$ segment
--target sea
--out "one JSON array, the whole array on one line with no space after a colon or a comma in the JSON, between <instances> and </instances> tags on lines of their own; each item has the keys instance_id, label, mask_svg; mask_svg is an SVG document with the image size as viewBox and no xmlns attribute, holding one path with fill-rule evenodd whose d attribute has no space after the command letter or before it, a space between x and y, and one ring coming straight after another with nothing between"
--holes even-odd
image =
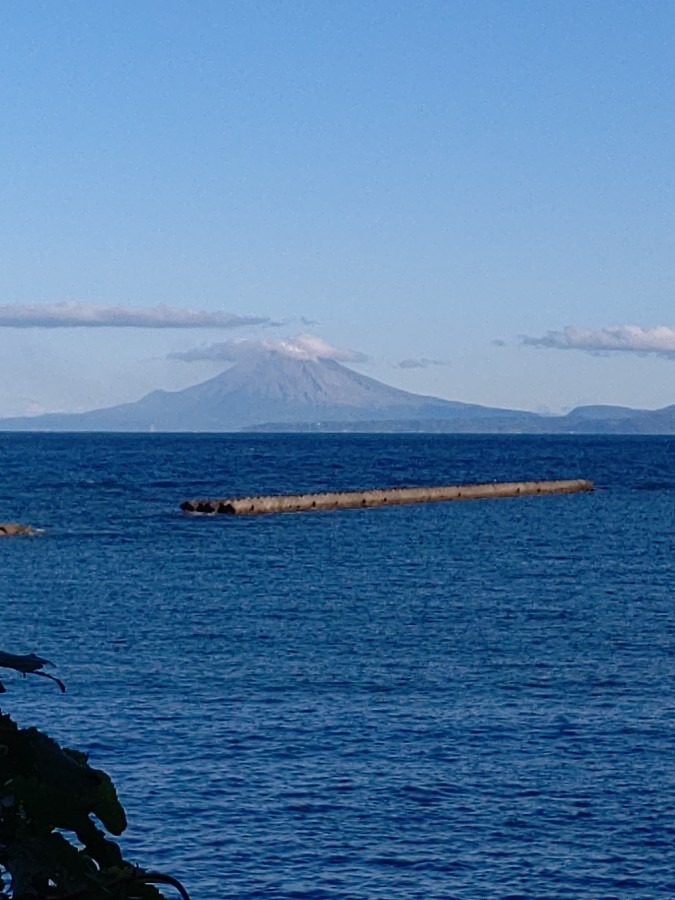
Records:
<instances>
[{"instance_id":1,"label":"sea","mask_svg":"<svg viewBox=\"0 0 675 900\"><path fill-rule=\"evenodd\" d=\"M92 765L111 773L130 824L121 841L129 859L181 879L194 900L237 898L387 900L675 897L675 438L594 436L0 434L0 521L23 521L43 531L38 536L0 539L1 650L46 656L68 688L63 696L49 680L6 672L2 708L24 726L36 725L66 745L89 752ZM239 517L190 517L179 510L184 498L576 477L593 479L594 493Z\"/></svg>"}]
</instances>

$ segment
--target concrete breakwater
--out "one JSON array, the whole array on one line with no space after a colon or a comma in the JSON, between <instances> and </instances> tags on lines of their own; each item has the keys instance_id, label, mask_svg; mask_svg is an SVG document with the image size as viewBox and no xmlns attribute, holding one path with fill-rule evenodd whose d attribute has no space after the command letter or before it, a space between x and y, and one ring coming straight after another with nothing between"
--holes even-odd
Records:
<instances>
[{"instance_id":1,"label":"concrete breakwater","mask_svg":"<svg viewBox=\"0 0 675 900\"><path fill-rule=\"evenodd\" d=\"M582 492L594 490L591 481L580 479L567 480L549 480L418 487L394 487L386 489L243 497L235 498L185 500L180 507L186 513L236 515L268 513L290 511L323 510L346 508L365 508L378 506L441 501L493 498Z\"/></svg>"}]
</instances>

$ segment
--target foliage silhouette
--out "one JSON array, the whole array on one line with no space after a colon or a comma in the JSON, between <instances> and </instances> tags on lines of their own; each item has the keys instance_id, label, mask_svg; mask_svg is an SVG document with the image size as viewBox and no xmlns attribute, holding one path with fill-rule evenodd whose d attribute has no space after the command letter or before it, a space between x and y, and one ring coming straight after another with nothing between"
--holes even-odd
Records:
<instances>
[{"instance_id":1,"label":"foliage silhouette","mask_svg":"<svg viewBox=\"0 0 675 900\"><path fill-rule=\"evenodd\" d=\"M86 753L66 748L35 728L19 728L12 718L0 710L0 900L158 900L165 896L155 885L166 885L175 889L184 900L190 900L185 888L171 876L146 871L124 859L120 847L106 835L120 836L127 826L126 816L111 780L104 771L90 767ZM0 667L49 678L64 692L66 688L59 679L41 671L48 661L33 654L20 656L0 651ZM0 693L6 690L0 681Z\"/></svg>"}]
</instances>

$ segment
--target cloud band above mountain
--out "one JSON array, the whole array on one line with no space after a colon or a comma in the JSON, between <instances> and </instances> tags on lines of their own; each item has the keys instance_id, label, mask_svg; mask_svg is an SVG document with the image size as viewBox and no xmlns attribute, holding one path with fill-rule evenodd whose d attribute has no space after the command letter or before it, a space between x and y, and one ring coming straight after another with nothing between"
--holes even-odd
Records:
<instances>
[{"instance_id":1,"label":"cloud band above mountain","mask_svg":"<svg viewBox=\"0 0 675 900\"><path fill-rule=\"evenodd\" d=\"M363 353L333 346L317 336L304 334L293 338L274 340L236 340L216 343L170 354L169 358L188 362L201 361L235 362L255 354L277 353L294 358L311 360L328 359L340 362L353 363L363 362L367 359Z\"/></svg>"},{"instance_id":2,"label":"cloud band above mountain","mask_svg":"<svg viewBox=\"0 0 675 900\"><path fill-rule=\"evenodd\" d=\"M231 328L272 324L268 317L236 315L224 312L197 311L161 305L150 308L123 306L102 306L93 304L73 302L50 304L36 304L0 306L0 327L23 328L61 328L122 327L168 329L213 328Z\"/></svg>"},{"instance_id":3,"label":"cloud band above mountain","mask_svg":"<svg viewBox=\"0 0 675 900\"><path fill-rule=\"evenodd\" d=\"M592 353L613 352L626 352L642 354L653 354L675 358L675 327L663 326L648 328L632 325L623 325L594 330L569 327L559 331L549 331L541 337L522 336L522 343L528 346L568 350L580 350Z\"/></svg>"}]
</instances>

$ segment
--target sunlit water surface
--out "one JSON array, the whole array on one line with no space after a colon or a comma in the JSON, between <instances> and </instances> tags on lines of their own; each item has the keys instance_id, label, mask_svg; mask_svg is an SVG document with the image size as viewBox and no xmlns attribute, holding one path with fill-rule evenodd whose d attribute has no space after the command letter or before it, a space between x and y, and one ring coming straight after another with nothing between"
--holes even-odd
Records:
<instances>
[{"instance_id":1,"label":"sunlit water surface","mask_svg":"<svg viewBox=\"0 0 675 900\"><path fill-rule=\"evenodd\" d=\"M0 434L0 519L26 521L45 529L43 536L0 541L2 584L2 650L40 653L54 660L69 690L63 697L47 680L9 676L2 706L24 724L36 724L66 744L90 751L92 763L111 772L131 821L123 842L128 855L146 867L168 871L183 880L195 900L234 898L425 898L650 898L675 895L675 513L675 439L661 438L382 436L149 436ZM179 513L179 501L189 497L552 477L589 477L597 483L595 493L240 518L191 518Z\"/></svg>"}]
</instances>

